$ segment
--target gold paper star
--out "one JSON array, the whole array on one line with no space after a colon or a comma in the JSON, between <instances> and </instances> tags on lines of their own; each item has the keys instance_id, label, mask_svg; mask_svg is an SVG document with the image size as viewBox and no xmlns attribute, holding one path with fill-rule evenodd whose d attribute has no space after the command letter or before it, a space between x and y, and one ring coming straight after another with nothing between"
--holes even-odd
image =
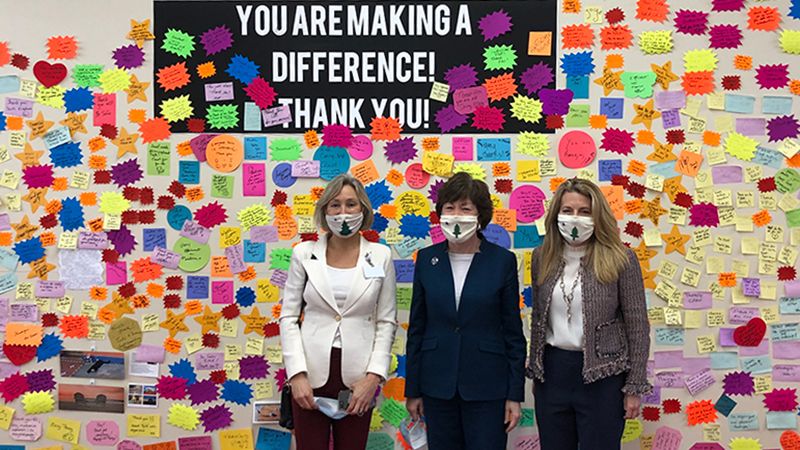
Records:
<instances>
[{"instance_id":1,"label":"gold paper star","mask_svg":"<svg viewBox=\"0 0 800 450\"><path fill-rule=\"evenodd\" d=\"M663 239L667 245L665 250L665 254L669 254L675 251L677 251L684 256L686 252L685 245L691 238L690 235L681 234L677 225L673 223L670 233L661 233Z\"/></svg>"},{"instance_id":2,"label":"gold paper star","mask_svg":"<svg viewBox=\"0 0 800 450\"><path fill-rule=\"evenodd\" d=\"M14 230L16 234L15 241L16 242L32 238L34 233L39 229L39 226L30 223L27 213L18 223L12 223L11 226Z\"/></svg>"},{"instance_id":3,"label":"gold paper star","mask_svg":"<svg viewBox=\"0 0 800 450\"><path fill-rule=\"evenodd\" d=\"M145 102L147 101L146 91L147 87L152 83L148 82L140 82L135 74L130 77L130 82L129 86L125 91L127 94L127 102L130 103L137 99L141 100Z\"/></svg>"},{"instance_id":4,"label":"gold paper star","mask_svg":"<svg viewBox=\"0 0 800 450\"><path fill-rule=\"evenodd\" d=\"M53 126L54 122L44 119L43 114L40 110L38 114L35 119L26 121L27 126L31 129L31 131L29 139L32 140L42 136Z\"/></svg>"},{"instance_id":5,"label":"gold paper star","mask_svg":"<svg viewBox=\"0 0 800 450\"><path fill-rule=\"evenodd\" d=\"M649 270L650 266L650 260L659 252L647 248L643 239L638 246L633 249L642 268L642 270Z\"/></svg>"},{"instance_id":6,"label":"gold paper star","mask_svg":"<svg viewBox=\"0 0 800 450\"><path fill-rule=\"evenodd\" d=\"M249 315L240 315L241 319L245 322L246 326L243 332L245 335L251 332L255 332L263 337L264 333L263 327L269 320L269 316L261 316L258 307L254 307Z\"/></svg>"},{"instance_id":7,"label":"gold paper star","mask_svg":"<svg viewBox=\"0 0 800 450\"><path fill-rule=\"evenodd\" d=\"M108 311L112 314L114 319L118 318L126 314L131 314L135 311L132 307L128 298L124 297L114 290L112 293L112 302L102 308L101 307L101 311Z\"/></svg>"},{"instance_id":8,"label":"gold paper star","mask_svg":"<svg viewBox=\"0 0 800 450\"><path fill-rule=\"evenodd\" d=\"M142 48L145 40L152 40L156 37L150 32L150 19L146 19L141 22L138 22L132 19L130 21L131 29L125 38L135 41L138 47Z\"/></svg>"},{"instance_id":9,"label":"gold paper star","mask_svg":"<svg viewBox=\"0 0 800 450\"><path fill-rule=\"evenodd\" d=\"M673 204L678 193L685 192L689 192L682 184L682 176L680 175L678 176L666 179L664 183L664 191L670 199Z\"/></svg>"},{"instance_id":10,"label":"gold paper star","mask_svg":"<svg viewBox=\"0 0 800 450\"><path fill-rule=\"evenodd\" d=\"M651 161L660 162L665 162L677 160L677 156L673 152L674 145L669 143L663 144L655 140L654 147L654 151L647 156L646 159Z\"/></svg>"},{"instance_id":11,"label":"gold paper star","mask_svg":"<svg viewBox=\"0 0 800 450\"><path fill-rule=\"evenodd\" d=\"M599 85L603 87L604 91L604 95L609 95L612 91L617 90L624 90L624 86L621 81L621 75L624 71L614 72L606 66L603 70L602 76L594 80L594 83Z\"/></svg>"},{"instance_id":12,"label":"gold paper star","mask_svg":"<svg viewBox=\"0 0 800 450\"><path fill-rule=\"evenodd\" d=\"M43 156L44 152L43 150L34 150L30 144L26 142L25 146L23 151L15 154L14 156L22 162L22 167L24 168L30 166L40 165L39 159Z\"/></svg>"},{"instance_id":13,"label":"gold paper star","mask_svg":"<svg viewBox=\"0 0 800 450\"><path fill-rule=\"evenodd\" d=\"M222 315L222 313L214 313L207 304L206 306L203 315L193 319L202 326L202 333L204 334L211 331L219 332L220 330L218 322Z\"/></svg>"},{"instance_id":14,"label":"gold paper star","mask_svg":"<svg viewBox=\"0 0 800 450\"><path fill-rule=\"evenodd\" d=\"M168 330L170 337L173 339L178 332L188 332L189 330L184 321L186 314L184 313L177 315L170 309L167 309L167 319L160 323L160 327Z\"/></svg>"},{"instance_id":15,"label":"gold paper star","mask_svg":"<svg viewBox=\"0 0 800 450\"><path fill-rule=\"evenodd\" d=\"M136 156L138 151L135 144L139 137L139 133L129 134L124 127L121 127L120 131L116 139L112 140L112 143L117 146L118 150L117 155L118 159L128 152Z\"/></svg>"},{"instance_id":16,"label":"gold paper star","mask_svg":"<svg viewBox=\"0 0 800 450\"><path fill-rule=\"evenodd\" d=\"M671 82L678 81L679 77L671 70L672 61L668 61L662 66L655 64L651 64L651 69L656 75L656 83L660 84L664 90L668 90Z\"/></svg>"},{"instance_id":17,"label":"gold paper star","mask_svg":"<svg viewBox=\"0 0 800 450\"><path fill-rule=\"evenodd\" d=\"M75 133L80 132L86 134L87 130L84 124L88 114L86 113L80 113L70 112L65 119L59 122L60 124L68 127L70 132L70 136L74 137Z\"/></svg>"},{"instance_id":18,"label":"gold paper star","mask_svg":"<svg viewBox=\"0 0 800 450\"><path fill-rule=\"evenodd\" d=\"M644 286L646 289L650 289L655 290L657 285L655 281L655 277L658 273L657 269L652 271L643 269L642 271Z\"/></svg>"},{"instance_id":19,"label":"gold paper star","mask_svg":"<svg viewBox=\"0 0 800 450\"><path fill-rule=\"evenodd\" d=\"M45 255L43 257L30 263L31 271L27 274L27 278L30 279L36 277L42 280L48 280L48 273L55 270L56 266L47 262Z\"/></svg>"},{"instance_id":20,"label":"gold paper star","mask_svg":"<svg viewBox=\"0 0 800 450\"><path fill-rule=\"evenodd\" d=\"M642 105L636 104L632 105L636 113L630 124L634 125L641 123L649 129L652 127L652 122L653 120L661 117L661 113L654 109L654 100L652 97L648 102Z\"/></svg>"},{"instance_id":21,"label":"gold paper star","mask_svg":"<svg viewBox=\"0 0 800 450\"><path fill-rule=\"evenodd\" d=\"M35 213L39 207L44 207L47 201L45 197L48 190L47 186L40 188L33 188L29 189L26 195L22 197L22 200L29 203L31 208L32 213Z\"/></svg>"},{"instance_id":22,"label":"gold paper star","mask_svg":"<svg viewBox=\"0 0 800 450\"><path fill-rule=\"evenodd\" d=\"M667 213L667 210L660 206L661 199L660 195L649 201L642 201L642 211L639 218L648 218L652 221L654 225L658 226L660 217L661 216Z\"/></svg>"}]
</instances>

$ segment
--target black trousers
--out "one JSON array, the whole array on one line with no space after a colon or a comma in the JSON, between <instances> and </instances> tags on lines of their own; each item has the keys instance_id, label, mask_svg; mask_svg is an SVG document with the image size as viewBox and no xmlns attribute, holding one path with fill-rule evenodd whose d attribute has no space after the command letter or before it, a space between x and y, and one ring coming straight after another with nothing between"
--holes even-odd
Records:
<instances>
[{"instance_id":1,"label":"black trousers","mask_svg":"<svg viewBox=\"0 0 800 450\"><path fill-rule=\"evenodd\" d=\"M467 401L461 398L457 392L454 398L446 400L423 396L423 405L427 429L428 449L433 450L506 450L507 436L505 432L505 400L475 401Z\"/></svg>"},{"instance_id":2,"label":"black trousers","mask_svg":"<svg viewBox=\"0 0 800 450\"><path fill-rule=\"evenodd\" d=\"M589 384L584 384L582 377L583 353L579 351L568 351L549 346L545 348L543 364L545 383L535 382L535 413L540 436L541 450L585 450L611 450L620 449L625 422L624 415L624 395L621 390L624 386L626 375L621 374L605 378Z\"/></svg>"}]
</instances>

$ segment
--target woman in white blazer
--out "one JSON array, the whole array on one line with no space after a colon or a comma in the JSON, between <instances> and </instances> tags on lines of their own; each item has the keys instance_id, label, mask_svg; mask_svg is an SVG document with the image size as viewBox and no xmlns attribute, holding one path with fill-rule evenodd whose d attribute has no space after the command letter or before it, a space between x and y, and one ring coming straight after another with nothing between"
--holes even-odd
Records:
<instances>
[{"instance_id":1,"label":"woman in white blazer","mask_svg":"<svg viewBox=\"0 0 800 450\"><path fill-rule=\"evenodd\" d=\"M298 450L327 450L332 428L335 450L358 450L366 447L373 404L378 385L387 378L396 328L395 273L390 250L387 246L367 241L358 231L371 228L373 217L372 207L361 183L350 175L341 175L330 181L317 203L314 217L318 227L325 231L318 240L298 243L293 250L288 278L285 285L280 320L280 332L283 357L293 397L293 416ZM347 409L338 407L338 398L350 396Z\"/></svg>"}]
</instances>

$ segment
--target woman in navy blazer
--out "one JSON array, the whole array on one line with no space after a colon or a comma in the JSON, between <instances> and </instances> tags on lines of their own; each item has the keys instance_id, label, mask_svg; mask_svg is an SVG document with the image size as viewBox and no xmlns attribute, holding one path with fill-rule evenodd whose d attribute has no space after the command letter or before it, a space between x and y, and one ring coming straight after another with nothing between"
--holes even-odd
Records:
<instances>
[{"instance_id":1,"label":"woman in navy blazer","mask_svg":"<svg viewBox=\"0 0 800 450\"><path fill-rule=\"evenodd\" d=\"M520 420L520 404L524 399L525 340L520 317L517 261L514 253L487 241L480 232L491 221L493 208L487 185L464 173L458 173L439 189L436 209L446 241L420 250L416 258L411 309L407 338L406 385L407 408L414 421L424 416L427 427L429 448L436 450L456 449L499 450L506 448L507 434Z\"/></svg>"}]
</instances>

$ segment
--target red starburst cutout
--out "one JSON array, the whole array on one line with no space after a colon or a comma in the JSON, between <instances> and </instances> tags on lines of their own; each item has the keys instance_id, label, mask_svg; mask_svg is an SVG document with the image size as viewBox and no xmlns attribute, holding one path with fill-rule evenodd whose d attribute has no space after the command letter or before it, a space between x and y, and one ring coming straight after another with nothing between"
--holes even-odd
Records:
<instances>
[{"instance_id":1,"label":"red starburst cutout","mask_svg":"<svg viewBox=\"0 0 800 450\"><path fill-rule=\"evenodd\" d=\"M778 268L778 280L783 281L790 281L795 280L797 273L795 268L791 266L783 266Z\"/></svg>"},{"instance_id":2,"label":"red starburst cutout","mask_svg":"<svg viewBox=\"0 0 800 450\"><path fill-rule=\"evenodd\" d=\"M225 319L230 320L237 318L241 314L238 305L234 304L230 304L226 306L221 310L222 315Z\"/></svg>"},{"instance_id":3,"label":"red starburst cutout","mask_svg":"<svg viewBox=\"0 0 800 450\"><path fill-rule=\"evenodd\" d=\"M503 194L510 193L513 189L513 181L509 179L496 179L495 182L495 188L496 192L501 193L505 193Z\"/></svg>"},{"instance_id":4,"label":"red starburst cutout","mask_svg":"<svg viewBox=\"0 0 800 450\"><path fill-rule=\"evenodd\" d=\"M626 224L624 232L629 235L636 238L641 238L643 234L643 227L640 223L630 221Z\"/></svg>"},{"instance_id":5,"label":"red starburst cutout","mask_svg":"<svg viewBox=\"0 0 800 450\"><path fill-rule=\"evenodd\" d=\"M763 178L758 181L758 187L759 191L763 193L768 192L772 192L776 190L776 185L774 177L769 177L767 178Z\"/></svg>"},{"instance_id":6,"label":"red starburst cutout","mask_svg":"<svg viewBox=\"0 0 800 450\"><path fill-rule=\"evenodd\" d=\"M183 278L177 274L173 276L169 276L166 280L166 285L168 290L181 290L183 287Z\"/></svg>"},{"instance_id":7,"label":"red starburst cutout","mask_svg":"<svg viewBox=\"0 0 800 450\"><path fill-rule=\"evenodd\" d=\"M168 192L179 198L183 198L185 194L186 189L184 185L177 180L173 180L168 189Z\"/></svg>"},{"instance_id":8,"label":"red starburst cutout","mask_svg":"<svg viewBox=\"0 0 800 450\"><path fill-rule=\"evenodd\" d=\"M673 414L680 413L682 409L681 402L676 399L667 399L662 402L663 413L668 414Z\"/></svg>"}]
</instances>

